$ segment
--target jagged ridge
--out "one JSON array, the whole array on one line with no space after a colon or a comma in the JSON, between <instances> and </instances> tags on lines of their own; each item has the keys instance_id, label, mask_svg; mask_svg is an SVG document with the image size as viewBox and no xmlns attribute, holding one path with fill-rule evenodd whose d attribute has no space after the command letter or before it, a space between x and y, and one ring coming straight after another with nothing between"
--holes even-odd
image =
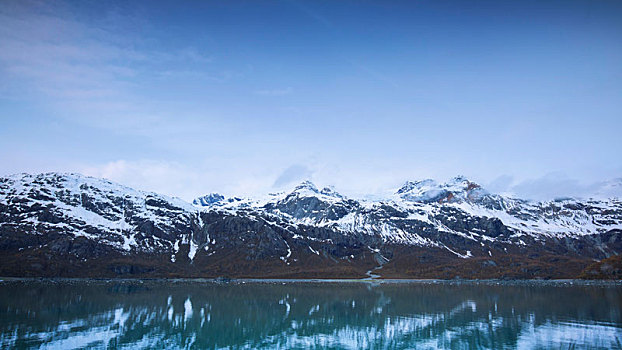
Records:
<instances>
[{"instance_id":1,"label":"jagged ridge","mask_svg":"<svg viewBox=\"0 0 622 350\"><path fill-rule=\"evenodd\" d=\"M73 174L48 173L36 175L21 174L0 179L0 249L6 253L0 272L11 274L51 274L60 272L48 261L61 257L69 260L62 266L77 267L107 259L111 263L98 274L117 274L204 276L221 274L255 276L358 276L380 264L386 276L421 276L425 268L440 268L444 262L459 259L461 265L475 264L480 271L494 269L490 273L497 276L506 272L502 266L510 256L531 256L538 268L522 272L528 276L557 276L560 272L546 271L539 264L542 256L558 256L577 260L574 269L621 252L622 205L617 199L584 201L571 199L537 203L491 194L464 177L457 177L444 184L429 180L407 182L392 197L379 201L354 200L341 195L331 188L318 189L312 182L303 182L290 192L270 195L262 199L226 198L218 193L197 198L192 205L178 199L136 190L104 180ZM450 277L458 272L451 272L435 277ZM127 263L128 257L142 263ZM243 265L223 267L234 262ZM273 272L258 271L261 266ZM20 264L27 260L34 261L29 265Z\"/></svg>"}]
</instances>

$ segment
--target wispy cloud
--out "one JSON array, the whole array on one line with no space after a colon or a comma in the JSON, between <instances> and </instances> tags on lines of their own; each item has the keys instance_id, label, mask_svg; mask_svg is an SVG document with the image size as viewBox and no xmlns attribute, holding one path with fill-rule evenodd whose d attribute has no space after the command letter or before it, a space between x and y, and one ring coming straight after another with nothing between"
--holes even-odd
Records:
<instances>
[{"instance_id":1,"label":"wispy cloud","mask_svg":"<svg viewBox=\"0 0 622 350\"><path fill-rule=\"evenodd\" d=\"M313 172L310 168L304 165L299 164L295 164L288 167L278 176L273 185L274 188L282 188L296 182L303 180L308 179L312 176Z\"/></svg>"},{"instance_id":2,"label":"wispy cloud","mask_svg":"<svg viewBox=\"0 0 622 350\"><path fill-rule=\"evenodd\" d=\"M530 178L517 181L511 175L502 175L489 183L484 185L487 190L493 193L514 195L519 198L542 201L568 197L575 198L605 198L618 197L622 196L622 179L618 179L593 181L583 181L573 178L562 172L552 172L540 177Z\"/></svg>"},{"instance_id":3,"label":"wispy cloud","mask_svg":"<svg viewBox=\"0 0 622 350\"><path fill-rule=\"evenodd\" d=\"M235 173L223 172L219 168L200 162L190 165L172 161L150 159L132 160L121 159L99 164L84 165L76 167L76 171L91 176L105 178L133 188L179 197L187 201L191 201L198 196L214 192L218 192L230 196L263 195L272 190L271 186L275 176L274 172L258 172L250 170L239 164L230 164ZM253 176L245 176L250 172Z\"/></svg>"},{"instance_id":4,"label":"wispy cloud","mask_svg":"<svg viewBox=\"0 0 622 350\"><path fill-rule=\"evenodd\" d=\"M33 100L43 101L51 108L63 112L57 114L75 121L100 127L110 127L142 125L138 130L155 125L154 120L160 119L157 100L142 92L150 88L149 80L157 76L166 77L186 74L190 66L197 65L203 67L213 61L213 56L205 54L193 47L163 51L151 49L154 45L143 45L144 39L138 33L126 32L122 36L123 29L117 27L119 21L111 20L94 24L72 16L71 12L61 7L35 2L22 5L15 3L0 8L0 71L3 77L2 92L6 98L24 99L27 94ZM125 19L124 23L141 22ZM209 78L204 74L198 76L204 79ZM224 79L216 75L213 80Z\"/></svg>"},{"instance_id":5,"label":"wispy cloud","mask_svg":"<svg viewBox=\"0 0 622 350\"><path fill-rule=\"evenodd\" d=\"M584 183L576 179L569 177L562 173L550 173L538 178L528 179L520 182L512 186L511 190L519 196L523 198L539 200L548 200L563 197L589 197L595 194L599 187L600 183Z\"/></svg>"},{"instance_id":6,"label":"wispy cloud","mask_svg":"<svg viewBox=\"0 0 622 350\"><path fill-rule=\"evenodd\" d=\"M81 172L87 175L104 178L135 188L148 191L152 191L172 196L177 196L189 201L198 195L196 186L200 186L202 178L200 174L178 163L152 160L144 160L136 161L119 160L95 166L82 167Z\"/></svg>"}]
</instances>

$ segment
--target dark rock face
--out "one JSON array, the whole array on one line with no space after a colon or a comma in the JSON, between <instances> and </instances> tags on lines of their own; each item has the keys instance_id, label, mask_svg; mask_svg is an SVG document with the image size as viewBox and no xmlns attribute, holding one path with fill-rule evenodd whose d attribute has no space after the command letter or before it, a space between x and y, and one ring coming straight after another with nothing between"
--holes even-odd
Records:
<instances>
[{"instance_id":1,"label":"dark rock face","mask_svg":"<svg viewBox=\"0 0 622 350\"><path fill-rule=\"evenodd\" d=\"M392 199L370 202L348 199L329 188L319 190L309 182L302 183L290 193L277 194L262 202L211 194L197 199L194 206L177 199L139 191L106 181L74 174L50 174L18 175L0 179L0 275L16 276L137 277L217 277L366 277L370 271L383 277L409 278L574 278L592 262L619 254L622 250L622 204L618 201L580 201L568 199L544 203L533 203L486 193L481 187L460 176L440 185L431 180L406 183Z\"/></svg>"}]
</instances>

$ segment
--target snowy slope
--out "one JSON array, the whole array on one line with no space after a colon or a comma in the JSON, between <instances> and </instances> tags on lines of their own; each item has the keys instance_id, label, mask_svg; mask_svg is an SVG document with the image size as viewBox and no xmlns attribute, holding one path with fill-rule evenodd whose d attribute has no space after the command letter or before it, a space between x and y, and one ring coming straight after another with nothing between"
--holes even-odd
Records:
<instances>
[{"instance_id":1,"label":"snowy slope","mask_svg":"<svg viewBox=\"0 0 622 350\"><path fill-rule=\"evenodd\" d=\"M441 250L465 259L474 256L490 256L509 249L538 250L546 249L557 254L566 252L597 257L619 254L619 237L610 233L622 229L622 204L619 199L591 200L568 199L545 202L531 202L489 193L479 185L463 177L456 177L445 183L428 180L407 182L390 197L372 201L347 198L331 188L320 189L307 180L289 191L256 198L228 198L214 193L198 198L190 204L178 199L133 189L105 180L74 174L45 173L37 175L19 174L0 179L0 249L16 250L48 247L54 251L75 255L87 259L98 254L107 254L103 249L83 248L82 239L127 255L138 254L161 255L174 264L189 263L223 252L235 252L244 255L244 260L276 258L288 265L298 259L303 252L328 259L354 259L363 252L378 254L389 247L409 247Z\"/></svg>"},{"instance_id":2,"label":"snowy slope","mask_svg":"<svg viewBox=\"0 0 622 350\"><path fill-rule=\"evenodd\" d=\"M537 238L559 237L569 237L598 234L615 229L622 229L622 203L619 199L596 200L567 199L544 202L532 202L488 193L480 186L462 177L456 177L445 183L438 183L434 180L408 181L391 198L375 201L351 200L330 189L318 190L315 185L307 181L297 186L293 191L258 200L223 200L216 204L201 205L208 210L227 202L226 207L234 212L242 208L280 216L293 224L332 228L347 234L359 234L378 235L388 242L418 245L439 245L425 236L427 232L444 232L484 241L499 239L512 242L512 238L527 235ZM509 235L498 238L498 232L490 232L476 222L496 220L509 231ZM469 222L477 223L469 226Z\"/></svg>"},{"instance_id":3,"label":"snowy slope","mask_svg":"<svg viewBox=\"0 0 622 350\"><path fill-rule=\"evenodd\" d=\"M179 240L190 240L191 224L197 225L200 219L196 208L181 200L143 191L139 191L105 180L74 174L47 173L38 175L20 174L0 179L0 206L5 209L0 225L5 228L14 227L33 234L42 234L49 231L58 232L76 237L85 237L127 252L132 250L155 251L169 250Z\"/></svg>"}]
</instances>

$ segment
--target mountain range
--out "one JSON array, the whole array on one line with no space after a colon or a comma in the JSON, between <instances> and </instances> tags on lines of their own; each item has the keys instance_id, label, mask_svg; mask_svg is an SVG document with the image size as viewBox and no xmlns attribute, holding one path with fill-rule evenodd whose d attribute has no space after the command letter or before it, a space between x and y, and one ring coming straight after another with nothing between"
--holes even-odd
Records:
<instances>
[{"instance_id":1,"label":"mountain range","mask_svg":"<svg viewBox=\"0 0 622 350\"><path fill-rule=\"evenodd\" d=\"M375 201L349 198L328 187L320 189L307 180L291 190L258 198L228 197L215 193L205 195L189 203L180 199L134 189L105 180L76 174L45 173L36 175L20 174L0 178L0 276L81 277L105 278L114 277L356 278L622 278L622 202L619 198L599 199L567 198L537 202L492 193L461 175L441 184L433 180L408 181L390 196Z\"/></svg>"}]
</instances>

